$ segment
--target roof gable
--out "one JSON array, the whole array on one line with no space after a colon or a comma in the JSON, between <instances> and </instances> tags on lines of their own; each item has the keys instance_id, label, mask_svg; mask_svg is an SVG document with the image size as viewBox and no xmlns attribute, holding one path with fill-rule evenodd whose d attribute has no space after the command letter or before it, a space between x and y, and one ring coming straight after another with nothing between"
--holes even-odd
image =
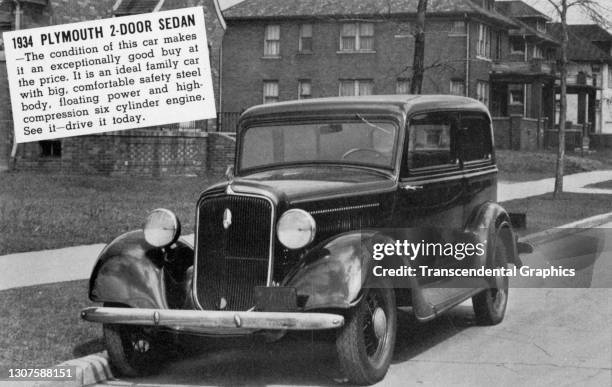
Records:
<instances>
[{"instance_id":1,"label":"roof gable","mask_svg":"<svg viewBox=\"0 0 612 387\"><path fill-rule=\"evenodd\" d=\"M546 15L522 1L496 1L495 4L496 8L502 13L508 16L519 18L537 18L547 20L551 20L549 16Z\"/></svg>"},{"instance_id":2,"label":"roof gable","mask_svg":"<svg viewBox=\"0 0 612 387\"><path fill-rule=\"evenodd\" d=\"M598 47L591 43L590 39L586 39L575 32L572 25L568 25L568 59L577 62L599 62L603 61L608 62L612 62L612 57ZM560 40L562 39L562 27L561 23L551 23L549 26L549 31Z\"/></svg>"},{"instance_id":3,"label":"roof gable","mask_svg":"<svg viewBox=\"0 0 612 387\"><path fill-rule=\"evenodd\" d=\"M113 13L117 16L139 14L153 12L160 2L160 0L121 0L116 4L116 8Z\"/></svg>"},{"instance_id":4,"label":"roof gable","mask_svg":"<svg viewBox=\"0 0 612 387\"><path fill-rule=\"evenodd\" d=\"M579 36L590 41L612 42L612 35L606 30L600 26L596 24L582 24L578 25L568 25L570 31Z\"/></svg>"}]
</instances>

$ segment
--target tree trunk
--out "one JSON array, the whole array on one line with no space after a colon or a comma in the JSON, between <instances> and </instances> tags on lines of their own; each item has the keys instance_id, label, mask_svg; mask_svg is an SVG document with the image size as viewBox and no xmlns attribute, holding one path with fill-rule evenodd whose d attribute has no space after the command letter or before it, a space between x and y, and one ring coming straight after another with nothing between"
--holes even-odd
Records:
<instances>
[{"instance_id":1,"label":"tree trunk","mask_svg":"<svg viewBox=\"0 0 612 387\"><path fill-rule=\"evenodd\" d=\"M557 161L556 165L555 182L553 196L555 198L563 192L564 165L565 149L565 127L567 116L567 77L568 71L567 66L568 62L567 58L568 36L566 14L567 16L567 0L562 0L561 9L562 41L560 67L560 102L559 121L558 142Z\"/></svg>"},{"instance_id":2,"label":"tree trunk","mask_svg":"<svg viewBox=\"0 0 612 387\"><path fill-rule=\"evenodd\" d=\"M425 40L425 16L428 0L419 0L417 10L417 18L414 35L415 35L415 42L413 64L413 74L411 82L411 94L421 94L424 70Z\"/></svg>"}]
</instances>

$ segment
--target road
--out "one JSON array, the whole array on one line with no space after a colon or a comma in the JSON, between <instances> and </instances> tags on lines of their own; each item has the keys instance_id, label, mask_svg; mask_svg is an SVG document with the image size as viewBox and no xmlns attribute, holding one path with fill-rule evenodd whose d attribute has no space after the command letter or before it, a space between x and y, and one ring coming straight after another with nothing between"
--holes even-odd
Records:
<instances>
[{"instance_id":1,"label":"road","mask_svg":"<svg viewBox=\"0 0 612 387\"><path fill-rule=\"evenodd\" d=\"M612 289L612 223L538 245L534 254L522 256L526 265L540 267L552 264L577 268L577 277L549 282L521 279L513 282L505 320L497 326L483 327L475 325L471 304L467 301L433 322L419 325L406 311L400 314L398 340L391 369L379 386L406 386L417 385L446 386L450 385L481 386L553 385L558 386L612 386ZM167 365L154 377L111 381L106 385L124 385L128 382L160 385L175 384L198 385L334 385L341 378L333 346L333 334L310 334L288 335L278 342L270 344L255 340L233 339L229 342L207 341L197 344L209 346L203 353L192 355Z\"/></svg>"}]
</instances>

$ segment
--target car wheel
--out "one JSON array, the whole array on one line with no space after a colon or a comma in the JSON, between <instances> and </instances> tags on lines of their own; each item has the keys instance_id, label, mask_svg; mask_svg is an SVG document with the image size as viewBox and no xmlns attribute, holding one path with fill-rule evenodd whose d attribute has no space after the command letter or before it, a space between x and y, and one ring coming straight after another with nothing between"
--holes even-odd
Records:
<instances>
[{"instance_id":1,"label":"car wheel","mask_svg":"<svg viewBox=\"0 0 612 387\"><path fill-rule=\"evenodd\" d=\"M395 344L397 323L397 312L394 291L388 288L370 288L357 306L352 309L343 328L339 331L336 341L337 352L341 365L346 377L353 383L364 385L372 384L381 380L387 372L391 361Z\"/></svg>"},{"instance_id":2,"label":"car wheel","mask_svg":"<svg viewBox=\"0 0 612 387\"><path fill-rule=\"evenodd\" d=\"M160 365L164 354L160 340L156 340L156 336L152 329L144 327L128 325L108 324L103 324L104 341L110 360L111 364L121 375L128 376L140 376L150 374Z\"/></svg>"},{"instance_id":3,"label":"car wheel","mask_svg":"<svg viewBox=\"0 0 612 387\"><path fill-rule=\"evenodd\" d=\"M509 281L507 276L496 276L489 279L491 287L479 293L472 298L472 302L477 322L482 325L494 325L499 323L503 320L505 313L507 304L509 289L508 285ZM494 255L490 261L493 267L506 267L508 260L506 247L498 233L494 245Z\"/></svg>"}]
</instances>

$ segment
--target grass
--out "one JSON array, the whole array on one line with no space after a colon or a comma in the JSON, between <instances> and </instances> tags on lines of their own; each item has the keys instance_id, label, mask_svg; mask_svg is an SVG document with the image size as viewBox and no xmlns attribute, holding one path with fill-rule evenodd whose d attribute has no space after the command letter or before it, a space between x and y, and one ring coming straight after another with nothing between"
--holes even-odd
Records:
<instances>
[{"instance_id":1,"label":"grass","mask_svg":"<svg viewBox=\"0 0 612 387\"><path fill-rule=\"evenodd\" d=\"M526 235L535 232L544 230L569 223L592 216L610 212L612 211L612 195L600 194L589 194L563 193L557 199L553 199L551 194L544 195L521 199L514 200L501 203L508 212L527 213L527 228L518 230L519 235Z\"/></svg>"},{"instance_id":2,"label":"grass","mask_svg":"<svg viewBox=\"0 0 612 387\"><path fill-rule=\"evenodd\" d=\"M551 151L540 151L536 152L522 151L496 150L500 181L527 181L553 177L556 169L556 153ZM564 168L565 175L596 170L608 169L612 169L612 150L606 149L589 154L585 154L583 158L579 153L566 153L566 158Z\"/></svg>"},{"instance_id":3,"label":"grass","mask_svg":"<svg viewBox=\"0 0 612 387\"><path fill-rule=\"evenodd\" d=\"M0 310L4 311L0 316L0 355L0 370L12 367L42 367L51 366L63 361L93 353L103 350L100 324L86 323L79 318L79 310L92 304L87 297L88 281L83 280L5 290L0 292Z\"/></svg>"},{"instance_id":4,"label":"grass","mask_svg":"<svg viewBox=\"0 0 612 387\"><path fill-rule=\"evenodd\" d=\"M586 186L586 188L608 189L612 189L612 180L608 180L608 181L601 182L593 184Z\"/></svg>"},{"instance_id":5,"label":"grass","mask_svg":"<svg viewBox=\"0 0 612 387\"><path fill-rule=\"evenodd\" d=\"M105 243L124 232L141 227L146 215L150 210L161 207L167 208L175 212L181 221L184 233L193 233L195 203L200 192L217 179L197 177L150 178L123 176L119 177L49 174L19 172L15 173L0 173L0 255L11 253L96 243Z\"/></svg>"}]
</instances>

